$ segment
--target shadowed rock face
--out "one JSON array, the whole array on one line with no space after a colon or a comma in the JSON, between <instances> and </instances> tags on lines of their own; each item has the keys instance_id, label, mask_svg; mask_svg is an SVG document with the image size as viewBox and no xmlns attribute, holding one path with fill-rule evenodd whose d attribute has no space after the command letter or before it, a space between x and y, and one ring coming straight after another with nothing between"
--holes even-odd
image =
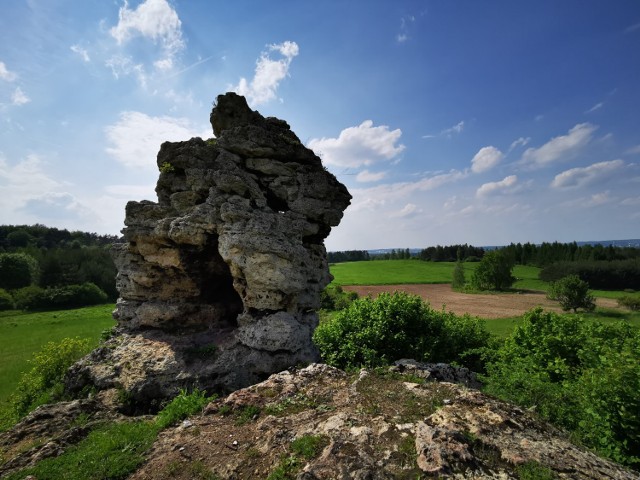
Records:
<instances>
[{"instance_id":1,"label":"shadowed rock face","mask_svg":"<svg viewBox=\"0 0 640 480\"><path fill-rule=\"evenodd\" d=\"M73 368L67 376L67 388L73 391L92 384L100 389L119 387L128 392L128 397L138 403L175 394L177 389L194 384L204 388L233 389L252 384L296 363L308 363L318 358L310 337L317 323L320 293L330 280L323 242L333 226L337 226L351 198L345 187L323 168L320 159L301 143L285 121L264 117L249 108L244 97L231 93L219 96L210 118L217 139L205 141L197 137L185 142L164 142L156 159L161 173L156 188L158 202L129 202L126 208L124 243L113 248L118 271L117 284L120 296L114 315L118 323L118 335Z\"/></svg>"}]
</instances>

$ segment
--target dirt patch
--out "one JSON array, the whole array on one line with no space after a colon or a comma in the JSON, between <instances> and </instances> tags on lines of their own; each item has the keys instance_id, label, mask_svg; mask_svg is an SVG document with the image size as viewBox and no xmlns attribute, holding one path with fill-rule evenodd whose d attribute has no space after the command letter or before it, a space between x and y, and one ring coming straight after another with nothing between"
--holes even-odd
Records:
<instances>
[{"instance_id":1,"label":"dirt patch","mask_svg":"<svg viewBox=\"0 0 640 480\"><path fill-rule=\"evenodd\" d=\"M388 285L366 286L343 286L344 291L354 291L360 296L370 295L374 297L383 292L403 291L412 294L421 296L424 300L428 301L433 308L440 309L444 305L446 310L461 315L466 313L483 318L501 318L518 316L537 306L541 306L547 310L562 312L557 302L547 299L544 291L529 291L522 293L468 294L453 291L450 284L422 284L420 285ZM599 298L595 301L598 307L617 308L616 300Z\"/></svg>"}]
</instances>

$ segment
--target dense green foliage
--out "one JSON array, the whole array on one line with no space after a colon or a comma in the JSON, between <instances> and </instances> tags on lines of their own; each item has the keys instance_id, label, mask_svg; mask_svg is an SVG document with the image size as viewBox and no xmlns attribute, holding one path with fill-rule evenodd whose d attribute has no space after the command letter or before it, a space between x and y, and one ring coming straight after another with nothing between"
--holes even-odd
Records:
<instances>
[{"instance_id":1,"label":"dense green foliage","mask_svg":"<svg viewBox=\"0 0 640 480\"><path fill-rule=\"evenodd\" d=\"M587 311L593 311L596 305L594 296L590 294L588 283L583 281L576 275L570 275L555 282L551 283L548 294L548 298L558 301L564 311L573 310L575 314L579 308Z\"/></svg>"},{"instance_id":2,"label":"dense green foliage","mask_svg":"<svg viewBox=\"0 0 640 480\"><path fill-rule=\"evenodd\" d=\"M327 252L327 259L329 263L351 262L354 261L365 261L370 260L370 256L367 251L359 250L352 250L346 251Z\"/></svg>"},{"instance_id":3,"label":"dense green foliage","mask_svg":"<svg viewBox=\"0 0 640 480\"><path fill-rule=\"evenodd\" d=\"M503 346L496 351L487 366L486 390L490 393L527 407L535 408L537 412L554 423L570 430L578 440L606 456L635 468L640 468L640 417L636 416L640 408L640 398L637 393L640 389L640 331L622 322L614 325L586 322L574 315L566 316L543 311L539 308L527 313Z\"/></svg>"},{"instance_id":4,"label":"dense green foliage","mask_svg":"<svg viewBox=\"0 0 640 480\"><path fill-rule=\"evenodd\" d=\"M27 287L14 292L15 304L17 308L30 311L41 310L51 310L77 308L79 307L103 304L107 302L108 298L105 292L92 283L88 282L81 285L69 285L45 289L34 286Z\"/></svg>"},{"instance_id":5,"label":"dense green foliage","mask_svg":"<svg viewBox=\"0 0 640 480\"><path fill-rule=\"evenodd\" d=\"M480 263L473 273L471 283L473 287L479 290L503 290L512 286L516 279L512 274L514 266L513 258L509 254L503 250L493 250L485 254Z\"/></svg>"},{"instance_id":6,"label":"dense green foliage","mask_svg":"<svg viewBox=\"0 0 640 480\"><path fill-rule=\"evenodd\" d=\"M434 247L429 247L421 250L417 256L420 260L438 262L453 262L458 259L462 260L471 259L480 259L485 255L485 250L480 247L476 247L465 244L463 245L458 245L442 246L438 245Z\"/></svg>"},{"instance_id":7,"label":"dense green foliage","mask_svg":"<svg viewBox=\"0 0 640 480\"><path fill-rule=\"evenodd\" d=\"M635 247L619 247L611 245L605 247L600 244L593 245L587 244L583 245L579 245L575 242L569 243L561 243L557 242L549 243L545 242L538 245L529 243L521 244L511 244L503 249L507 251L514 259L517 264L526 265L532 265L542 267L558 262L574 262L583 261L587 262L600 261L607 261L640 258L640 249Z\"/></svg>"},{"instance_id":8,"label":"dense green foliage","mask_svg":"<svg viewBox=\"0 0 640 480\"><path fill-rule=\"evenodd\" d=\"M15 302L12 295L5 290L0 287L0 311L11 310L15 308Z\"/></svg>"},{"instance_id":9,"label":"dense green foliage","mask_svg":"<svg viewBox=\"0 0 640 480\"><path fill-rule=\"evenodd\" d=\"M61 398L63 391L63 378L66 371L72 364L91 350L91 342L87 339L67 338L58 343L48 342L39 353L35 354L30 362L32 366L30 370L23 375L14 394L9 399L17 418L21 418L38 406Z\"/></svg>"},{"instance_id":10,"label":"dense green foliage","mask_svg":"<svg viewBox=\"0 0 640 480\"><path fill-rule=\"evenodd\" d=\"M314 341L326 363L342 368L366 366L371 367L385 365L401 358L412 358L420 361L453 362L476 367L478 349L486 346L489 338L481 320L467 316L459 317L452 313L434 310L419 297L399 292L392 294L384 293L375 298L360 298L319 326L314 333Z\"/></svg>"},{"instance_id":11,"label":"dense green foliage","mask_svg":"<svg viewBox=\"0 0 640 480\"><path fill-rule=\"evenodd\" d=\"M170 401L158 414L156 418L156 425L161 429L168 427L190 416L200 412L207 404L215 399L215 396L207 396L205 391L194 389L190 394L185 390L181 390L179 394Z\"/></svg>"},{"instance_id":12,"label":"dense green foliage","mask_svg":"<svg viewBox=\"0 0 640 480\"><path fill-rule=\"evenodd\" d=\"M459 258L455 265L452 276L452 280L451 285L454 290L463 290L466 284L466 280L463 263Z\"/></svg>"},{"instance_id":13,"label":"dense green foliage","mask_svg":"<svg viewBox=\"0 0 640 480\"><path fill-rule=\"evenodd\" d=\"M560 262L552 264L542 269L540 273L540 278L545 281L554 281L569 275L576 275L589 284L592 288L606 290L622 290L627 289L640 290L640 259L633 260L622 260L587 262Z\"/></svg>"},{"instance_id":14,"label":"dense green foliage","mask_svg":"<svg viewBox=\"0 0 640 480\"><path fill-rule=\"evenodd\" d=\"M38 277L38 262L32 257L23 253L0 253L0 288L11 290L25 287L37 281Z\"/></svg>"},{"instance_id":15,"label":"dense green foliage","mask_svg":"<svg viewBox=\"0 0 640 480\"><path fill-rule=\"evenodd\" d=\"M325 310L341 310L345 308L359 296L354 292L345 292L340 285L329 284L321 293L321 308Z\"/></svg>"},{"instance_id":16,"label":"dense green foliage","mask_svg":"<svg viewBox=\"0 0 640 480\"><path fill-rule=\"evenodd\" d=\"M115 284L116 269L109 251L110 245L118 239L114 236L100 236L96 234L80 232L72 232L37 225L33 226L0 226L0 287L11 291L30 286L37 286L43 288L81 285L89 282L96 285L107 294L109 300L114 301L118 295ZM13 260L9 265L2 259L8 256ZM29 263L28 269L25 262Z\"/></svg>"}]
</instances>

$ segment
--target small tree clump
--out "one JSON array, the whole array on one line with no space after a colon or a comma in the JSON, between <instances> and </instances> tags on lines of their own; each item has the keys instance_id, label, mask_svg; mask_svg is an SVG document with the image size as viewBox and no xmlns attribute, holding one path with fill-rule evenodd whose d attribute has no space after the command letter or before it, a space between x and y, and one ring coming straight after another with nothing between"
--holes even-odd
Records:
<instances>
[{"instance_id":1,"label":"small tree clump","mask_svg":"<svg viewBox=\"0 0 640 480\"><path fill-rule=\"evenodd\" d=\"M473 287L479 290L503 290L512 286L516 279L512 274L514 264L514 260L507 252L500 250L493 250L485 254L473 274L472 281Z\"/></svg>"},{"instance_id":2,"label":"small tree clump","mask_svg":"<svg viewBox=\"0 0 640 480\"><path fill-rule=\"evenodd\" d=\"M459 248L458 250L457 260L453 271L452 282L452 288L455 290L461 290L465 287L466 281L464 270L464 266L461 257L461 252Z\"/></svg>"},{"instance_id":3,"label":"small tree clump","mask_svg":"<svg viewBox=\"0 0 640 480\"><path fill-rule=\"evenodd\" d=\"M595 308L595 300L594 296L590 294L588 283L582 280L576 275L570 275L551 284L548 295L550 299L558 301L564 311L573 310L575 314L579 308L592 312Z\"/></svg>"}]
</instances>

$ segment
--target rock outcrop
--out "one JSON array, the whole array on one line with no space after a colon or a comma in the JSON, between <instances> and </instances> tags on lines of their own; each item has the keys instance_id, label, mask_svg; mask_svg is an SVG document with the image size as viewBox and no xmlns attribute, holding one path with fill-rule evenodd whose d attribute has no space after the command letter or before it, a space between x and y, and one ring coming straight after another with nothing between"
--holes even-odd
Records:
<instances>
[{"instance_id":1,"label":"rock outcrop","mask_svg":"<svg viewBox=\"0 0 640 480\"><path fill-rule=\"evenodd\" d=\"M337 226L351 198L346 188L324 169L319 158L301 143L285 121L264 117L249 108L244 97L231 93L219 96L210 118L216 138L163 143L156 159L161 173L156 188L158 202L144 201L127 203L123 244L114 248L118 270L117 285L120 295L114 315L117 321L116 335L67 374L67 388L71 393L91 385L99 390L117 388L125 391L133 406L150 406L150 402L176 395L179 388L196 386L210 390L231 390L253 384L289 366L317 361L318 357L310 337L317 324L320 293L330 279L323 242L333 226Z\"/></svg>"}]
</instances>

